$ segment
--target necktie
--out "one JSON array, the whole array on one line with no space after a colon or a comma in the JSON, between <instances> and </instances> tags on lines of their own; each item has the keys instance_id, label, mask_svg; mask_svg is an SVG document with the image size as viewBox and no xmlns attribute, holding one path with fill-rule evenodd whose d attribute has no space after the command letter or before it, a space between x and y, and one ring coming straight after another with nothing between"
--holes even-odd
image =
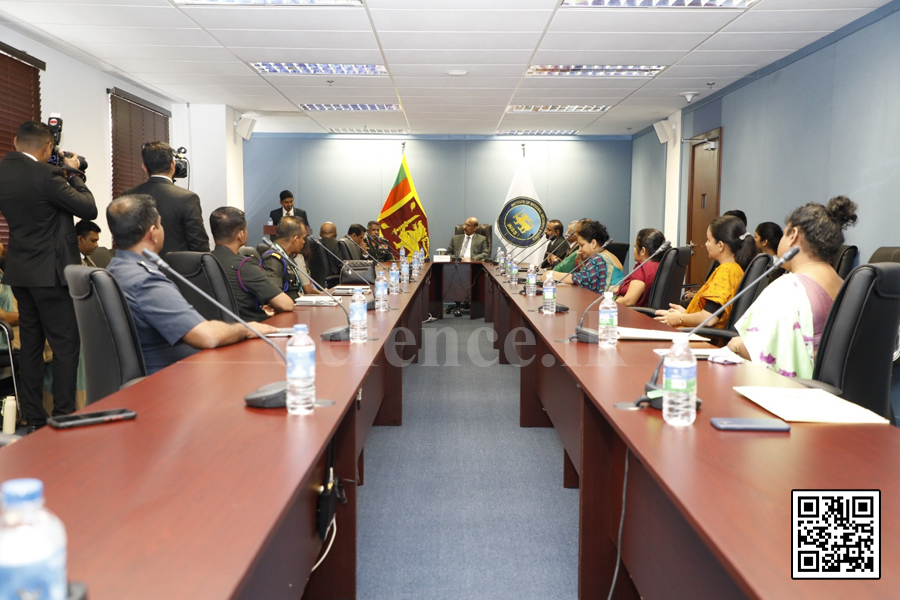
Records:
<instances>
[{"instance_id":1,"label":"necktie","mask_svg":"<svg viewBox=\"0 0 900 600\"><path fill-rule=\"evenodd\" d=\"M465 239L460 256L464 258L468 258L467 253L469 248L471 237L466 235Z\"/></svg>"}]
</instances>

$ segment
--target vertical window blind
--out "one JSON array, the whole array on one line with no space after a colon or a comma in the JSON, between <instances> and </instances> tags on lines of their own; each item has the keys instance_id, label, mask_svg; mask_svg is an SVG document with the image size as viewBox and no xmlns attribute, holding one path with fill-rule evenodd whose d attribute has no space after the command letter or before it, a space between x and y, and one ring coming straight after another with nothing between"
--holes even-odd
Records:
<instances>
[{"instance_id":1,"label":"vertical window blind","mask_svg":"<svg viewBox=\"0 0 900 600\"><path fill-rule=\"evenodd\" d=\"M172 113L114 87L110 91L111 131L112 198L118 198L126 190L145 181L147 177L142 168L141 148L143 144L156 141L169 142L169 119Z\"/></svg>"}]
</instances>

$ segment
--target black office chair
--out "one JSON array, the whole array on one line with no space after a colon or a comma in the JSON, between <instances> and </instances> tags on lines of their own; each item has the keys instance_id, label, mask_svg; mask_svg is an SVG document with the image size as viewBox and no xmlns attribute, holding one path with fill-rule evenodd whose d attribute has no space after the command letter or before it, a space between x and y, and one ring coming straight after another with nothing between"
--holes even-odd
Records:
<instances>
[{"instance_id":1,"label":"black office chair","mask_svg":"<svg viewBox=\"0 0 900 600\"><path fill-rule=\"evenodd\" d=\"M171 252L166 255L166 260L173 269L185 277L195 285L237 314L238 308L233 291L223 268L212 253L190 252ZM194 290L175 277L169 276L186 300L207 320L219 320L228 323L233 323L233 319Z\"/></svg>"},{"instance_id":2,"label":"black office chair","mask_svg":"<svg viewBox=\"0 0 900 600\"><path fill-rule=\"evenodd\" d=\"M116 253L116 249L109 249L102 246L98 246L90 258L97 267L102 268L106 268L109 264Z\"/></svg>"},{"instance_id":3,"label":"black office chair","mask_svg":"<svg viewBox=\"0 0 900 600\"><path fill-rule=\"evenodd\" d=\"M879 247L872 255L867 263L891 262L896 263L900 263L900 247Z\"/></svg>"},{"instance_id":4,"label":"black office chair","mask_svg":"<svg viewBox=\"0 0 900 600\"><path fill-rule=\"evenodd\" d=\"M493 243L492 232L493 226L490 224L480 224L476 229L475 233L479 234L487 238L488 246L493 249ZM454 235L459 235L464 233L463 226L463 225L456 225L454 232Z\"/></svg>"},{"instance_id":5,"label":"black office chair","mask_svg":"<svg viewBox=\"0 0 900 600\"><path fill-rule=\"evenodd\" d=\"M677 304L681 297L683 284L687 268L690 262L691 252L690 246L683 246L668 249L662 256L657 272L651 285L647 307L631 307L636 311L652 316L656 315L654 311L668 309L670 304Z\"/></svg>"},{"instance_id":6,"label":"black office chair","mask_svg":"<svg viewBox=\"0 0 900 600\"><path fill-rule=\"evenodd\" d=\"M762 291L768 284L768 279L764 278L742 296L733 303L728 323L724 329L712 327L704 327L698 330L696 334L724 342L738 335L735 325ZM771 255L760 253L753 258L747 268L735 294L740 293L749 286L772 265L774 259ZM691 328L681 328L686 331Z\"/></svg>"},{"instance_id":7,"label":"black office chair","mask_svg":"<svg viewBox=\"0 0 900 600\"><path fill-rule=\"evenodd\" d=\"M345 261L358 261L363 260L363 250L351 240L342 239L337 240L341 258Z\"/></svg>"},{"instance_id":8,"label":"black office chair","mask_svg":"<svg viewBox=\"0 0 900 600\"><path fill-rule=\"evenodd\" d=\"M349 260L344 262L340 275L340 284L354 284L369 285L374 284L375 278L375 262L370 260Z\"/></svg>"},{"instance_id":9,"label":"black office chair","mask_svg":"<svg viewBox=\"0 0 900 600\"><path fill-rule=\"evenodd\" d=\"M624 266L626 262L627 255L630 248L630 244L626 243L615 242L611 242L606 249L611 253L618 258L622 265Z\"/></svg>"},{"instance_id":10,"label":"black office chair","mask_svg":"<svg viewBox=\"0 0 900 600\"><path fill-rule=\"evenodd\" d=\"M127 386L145 377L147 372L140 344L130 310L124 295L113 277L103 269L71 265L64 269L70 295L73 299L79 333L81 338L86 388L86 404L90 404Z\"/></svg>"},{"instance_id":11,"label":"black office chair","mask_svg":"<svg viewBox=\"0 0 900 600\"><path fill-rule=\"evenodd\" d=\"M837 273L842 279L846 278L853 268L858 255L858 248L854 245L842 245L839 251L832 261L832 265Z\"/></svg>"},{"instance_id":12,"label":"black office chair","mask_svg":"<svg viewBox=\"0 0 900 600\"><path fill-rule=\"evenodd\" d=\"M340 282L340 273L343 263L338 262L334 257L330 255L321 243L314 242L311 249L313 257L308 264L310 275L313 279L328 288L332 288Z\"/></svg>"},{"instance_id":13,"label":"black office chair","mask_svg":"<svg viewBox=\"0 0 900 600\"><path fill-rule=\"evenodd\" d=\"M890 392L893 357L900 320L900 264L892 263L863 264L850 273L835 299L827 319L817 353L812 380L797 380L809 386L823 388L847 400L869 409L894 423L890 400Z\"/></svg>"},{"instance_id":14,"label":"black office chair","mask_svg":"<svg viewBox=\"0 0 900 600\"><path fill-rule=\"evenodd\" d=\"M13 327L4 319L0 318L0 335L6 344L6 351L0 351L0 369L4 369L9 368L9 375L0 379L0 397L4 397L11 394L15 397L17 408L19 408L17 382L17 378L19 370L18 357L18 351L12 348L15 337L15 332ZM21 415L21 410L17 410L17 415Z\"/></svg>"}]
</instances>

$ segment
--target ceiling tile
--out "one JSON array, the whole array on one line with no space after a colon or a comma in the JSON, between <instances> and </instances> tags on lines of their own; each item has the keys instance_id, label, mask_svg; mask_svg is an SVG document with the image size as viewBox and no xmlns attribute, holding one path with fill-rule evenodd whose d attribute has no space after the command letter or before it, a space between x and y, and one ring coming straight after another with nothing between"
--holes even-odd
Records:
<instances>
[{"instance_id":1,"label":"ceiling tile","mask_svg":"<svg viewBox=\"0 0 900 600\"><path fill-rule=\"evenodd\" d=\"M73 27L66 25L54 25L41 25L43 30L63 41L74 43L92 44L99 40L109 44L161 46L218 46L214 39L200 28L192 29L124 27L85 26Z\"/></svg>"},{"instance_id":2,"label":"ceiling tile","mask_svg":"<svg viewBox=\"0 0 900 600\"><path fill-rule=\"evenodd\" d=\"M434 113L444 114L448 117L460 117L460 115L467 115L473 113L483 113L486 115L494 115L498 119L505 111L507 107L506 103L493 105L469 104L464 105L442 104L430 103L422 105L418 105L411 103L404 103L404 109L408 115Z\"/></svg>"},{"instance_id":3,"label":"ceiling tile","mask_svg":"<svg viewBox=\"0 0 900 600\"><path fill-rule=\"evenodd\" d=\"M183 8L184 13L200 26L209 29L284 30L307 31L371 31L370 23L363 7L245 7L236 6L222 7L205 6Z\"/></svg>"},{"instance_id":4,"label":"ceiling tile","mask_svg":"<svg viewBox=\"0 0 900 600\"><path fill-rule=\"evenodd\" d=\"M133 73L135 76L149 83L156 85L176 84L193 85L248 85L259 84L261 80L260 76L247 70L244 74L189 73L167 72Z\"/></svg>"},{"instance_id":5,"label":"ceiling tile","mask_svg":"<svg viewBox=\"0 0 900 600\"><path fill-rule=\"evenodd\" d=\"M765 33L732 33L724 32L714 35L700 46L699 50L730 50L741 51L764 50L797 50L810 44L830 33L825 31L817 32Z\"/></svg>"},{"instance_id":6,"label":"ceiling tile","mask_svg":"<svg viewBox=\"0 0 900 600\"><path fill-rule=\"evenodd\" d=\"M453 63L476 64L518 64L527 65L533 50L498 50L494 51L480 50L399 50L385 49L384 53L389 65L400 64L416 64L429 63L442 64Z\"/></svg>"},{"instance_id":7,"label":"ceiling tile","mask_svg":"<svg viewBox=\"0 0 900 600\"><path fill-rule=\"evenodd\" d=\"M392 76L401 78L406 77L439 77L446 76L449 70L464 70L469 72L466 76L454 77L454 81L468 77L522 77L528 67L520 64L508 65L434 64L416 64L412 65L400 64L392 64L389 69Z\"/></svg>"},{"instance_id":8,"label":"ceiling tile","mask_svg":"<svg viewBox=\"0 0 900 600\"><path fill-rule=\"evenodd\" d=\"M241 60L249 62L295 62L318 63L355 64L383 64L382 54L376 49L347 50L343 49L311 49L277 48L237 47L228 48Z\"/></svg>"},{"instance_id":9,"label":"ceiling tile","mask_svg":"<svg viewBox=\"0 0 900 600\"><path fill-rule=\"evenodd\" d=\"M445 9L374 9L370 9L375 27L380 32L403 31L415 32L466 31L499 32L543 32L552 10L493 10L489 9L469 10Z\"/></svg>"},{"instance_id":10,"label":"ceiling tile","mask_svg":"<svg viewBox=\"0 0 900 600\"><path fill-rule=\"evenodd\" d=\"M248 65L243 62L235 60L228 62L198 61L157 60L108 59L104 61L112 66L127 72L136 74L155 73L184 73L207 74L253 74L254 72Z\"/></svg>"},{"instance_id":11,"label":"ceiling tile","mask_svg":"<svg viewBox=\"0 0 900 600\"><path fill-rule=\"evenodd\" d=\"M16 2L4 1L0 6L0 11L16 18L36 25L59 24L74 28L79 28L87 25L92 26L190 28L197 26L178 10L170 5L151 7L141 6L87 5L71 3L25 2Z\"/></svg>"},{"instance_id":12,"label":"ceiling tile","mask_svg":"<svg viewBox=\"0 0 900 600\"><path fill-rule=\"evenodd\" d=\"M154 46L138 44L79 43L79 47L93 55L103 59L124 59L131 60L152 58L156 60L212 61L222 61L233 60L234 56L227 50L220 46L214 47L170 46Z\"/></svg>"},{"instance_id":13,"label":"ceiling tile","mask_svg":"<svg viewBox=\"0 0 900 600\"><path fill-rule=\"evenodd\" d=\"M382 32L378 35L384 50L417 50L421 49L440 50L519 50L523 49L533 51L540 38L540 32L510 33L492 33L488 36L483 33L453 32Z\"/></svg>"},{"instance_id":14,"label":"ceiling tile","mask_svg":"<svg viewBox=\"0 0 900 600\"><path fill-rule=\"evenodd\" d=\"M700 65L719 66L742 65L755 65L762 66L770 64L793 53L791 50L771 51L702 51L698 50L691 53L678 64L682 66Z\"/></svg>"},{"instance_id":15,"label":"ceiling tile","mask_svg":"<svg viewBox=\"0 0 900 600\"><path fill-rule=\"evenodd\" d=\"M490 5L491 9L506 10L520 10L541 9L552 10L560 0L491 0ZM367 0L366 4L373 10L387 9L408 9L412 7L421 6L422 2L406 0ZM452 5L455 9L466 10L482 9L486 6L484 0L454 0Z\"/></svg>"},{"instance_id":16,"label":"ceiling tile","mask_svg":"<svg viewBox=\"0 0 900 600\"><path fill-rule=\"evenodd\" d=\"M876 8L888 3L892 0L763 0L759 4L755 4L754 7L763 10L789 10L812 9L825 9Z\"/></svg>"},{"instance_id":17,"label":"ceiling tile","mask_svg":"<svg viewBox=\"0 0 900 600\"><path fill-rule=\"evenodd\" d=\"M562 76L530 76L523 79L519 89L563 90L561 89L576 90L627 89L639 88L653 79L638 77L584 77Z\"/></svg>"},{"instance_id":18,"label":"ceiling tile","mask_svg":"<svg viewBox=\"0 0 900 600\"><path fill-rule=\"evenodd\" d=\"M482 88L497 89L508 88L511 92L519 82L520 78L478 77L453 77L446 75L442 77L427 78L423 77L394 77L395 85L399 88Z\"/></svg>"},{"instance_id":19,"label":"ceiling tile","mask_svg":"<svg viewBox=\"0 0 900 600\"><path fill-rule=\"evenodd\" d=\"M316 75L304 76L282 75L268 75L263 77L264 80L276 86L284 88L302 88L315 87L339 89L346 88L359 88L370 89L374 88L393 89L392 83L389 77L383 76L342 76ZM329 81L334 82L329 85Z\"/></svg>"},{"instance_id":20,"label":"ceiling tile","mask_svg":"<svg viewBox=\"0 0 900 600\"><path fill-rule=\"evenodd\" d=\"M191 97L192 95L208 97L219 94L225 96L280 96L277 90L267 85L195 85L173 84L156 84L159 88L168 92L177 94L182 97Z\"/></svg>"},{"instance_id":21,"label":"ceiling tile","mask_svg":"<svg viewBox=\"0 0 900 600\"><path fill-rule=\"evenodd\" d=\"M432 103L446 105L466 105L474 103L477 104L491 104L506 103L510 96L509 92L504 90L497 94L482 95L483 90L471 90L469 94L458 96L452 96L442 95L438 96L430 95L415 95L401 94L401 99L405 105L408 102L417 103ZM434 93L436 90L428 90Z\"/></svg>"},{"instance_id":22,"label":"ceiling tile","mask_svg":"<svg viewBox=\"0 0 900 600\"><path fill-rule=\"evenodd\" d=\"M501 122L501 129L560 129L564 130L571 129L579 129L588 125L601 115L588 113L570 114L538 113L524 114L506 113Z\"/></svg>"},{"instance_id":23,"label":"ceiling tile","mask_svg":"<svg viewBox=\"0 0 900 600\"><path fill-rule=\"evenodd\" d=\"M559 9L548 31L555 32L618 33L629 32L664 33L712 33L723 27L745 11L739 10L717 10L651 9L633 9L595 10L573 9Z\"/></svg>"},{"instance_id":24,"label":"ceiling tile","mask_svg":"<svg viewBox=\"0 0 900 600\"><path fill-rule=\"evenodd\" d=\"M665 70L664 72L657 76L658 79L665 78L691 78L740 77L756 71L760 67L753 65L725 66L690 66L674 65Z\"/></svg>"},{"instance_id":25,"label":"ceiling tile","mask_svg":"<svg viewBox=\"0 0 900 600\"><path fill-rule=\"evenodd\" d=\"M812 31L834 31L870 12L870 9L850 9L848 10L783 10L777 11L755 10L748 11L723 30L729 32L789 32Z\"/></svg>"},{"instance_id":26,"label":"ceiling tile","mask_svg":"<svg viewBox=\"0 0 900 600\"><path fill-rule=\"evenodd\" d=\"M537 96L530 93L517 93L510 102L510 104L537 105L613 105L632 93L632 90L620 95L613 96L609 95L597 96L571 96L567 95L547 96Z\"/></svg>"},{"instance_id":27,"label":"ceiling tile","mask_svg":"<svg viewBox=\"0 0 900 600\"><path fill-rule=\"evenodd\" d=\"M697 46L707 39L708 35L691 33L686 34L672 33L610 33L601 35L589 33L560 33L547 33L541 44L540 50L568 50L575 48L584 51L649 51L653 50L662 51L689 51Z\"/></svg>"},{"instance_id":28,"label":"ceiling tile","mask_svg":"<svg viewBox=\"0 0 900 600\"><path fill-rule=\"evenodd\" d=\"M679 89L683 91L702 89L707 89L707 83L711 82L715 83L715 89L722 89L740 79L740 77L699 78L676 78L659 78L652 81L642 88L642 90L651 89Z\"/></svg>"},{"instance_id":29,"label":"ceiling tile","mask_svg":"<svg viewBox=\"0 0 900 600\"><path fill-rule=\"evenodd\" d=\"M571 50L549 50L539 49L534 58L533 64L572 65L671 65L680 60L686 55L686 51L651 51L641 50L623 51L619 50L601 51Z\"/></svg>"},{"instance_id":30,"label":"ceiling tile","mask_svg":"<svg viewBox=\"0 0 900 600\"><path fill-rule=\"evenodd\" d=\"M327 49L331 48L352 49L378 49L374 34L370 31L358 32L335 31L331 32L302 32L267 30L251 30L247 31L238 29L232 30L217 29L209 31L220 43L226 46L269 48L314 48Z\"/></svg>"},{"instance_id":31,"label":"ceiling tile","mask_svg":"<svg viewBox=\"0 0 900 600\"><path fill-rule=\"evenodd\" d=\"M328 104L345 104L398 103L398 98L396 92L381 90L361 90L357 89L347 90L330 90L322 88L303 89L299 88L279 88L281 92L295 104L307 103Z\"/></svg>"}]
</instances>

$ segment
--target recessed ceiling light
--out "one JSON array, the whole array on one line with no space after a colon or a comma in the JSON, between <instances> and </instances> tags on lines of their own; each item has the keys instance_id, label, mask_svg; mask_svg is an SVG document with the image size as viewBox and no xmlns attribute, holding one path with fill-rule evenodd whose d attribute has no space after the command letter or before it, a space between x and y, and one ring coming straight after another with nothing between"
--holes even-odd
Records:
<instances>
[{"instance_id":1,"label":"recessed ceiling light","mask_svg":"<svg viewBox=\"0 0 900 600\"><path fill-rule=\"evenodd\" d=\"M252 62L247 63L261 74L308 75L364 75L387 76L387 71L384 65L346 64L304 63L281 62Z\"/></svg>"},{"instance_id":2,"label":"recessed ceiling light","mask_svg":"<svg viewBox=\"0 0 900 600\"><path fill-rule=\"evenodd\" d=\"M549 135L547 136L556 135L576 135L578 130L503 130L495 132L498 135Z\"/></svg>"},{"instance_id":3,"label":"recessed ceiling light","mask_svg":"<svg viewBox=\"0 0 900 600\"><path fill-rule=\"evenodd\" d=\"M176 4L193 5L241 6L359 6L363 4L362 0L175 0Z\"/></svg>"},{"instance_id":4,"label":"recessed ceiling light","mask_svg":"<svg viewBox=\"0 0 900 600\"><path fill-rule=\"evenodd\" d=\"M401 109L399 104L299 104L298 106L304 110L309 111L398 111Z\"/></svg>"},{"instance_id":5,"label":"recessed ceiling light","mask_svg":"<svg viewBox=\"0 0 900 600\"><path fill-rule=\"evenodd\" d=\"M449 70L447 73L452 76L463 76L468 74L468 71L459 69L455 69L453 70Z\"/></svg>"},{"instance_id":6,"label":"recessed ceiling light","mask_svg":"<svg viewBox=\"0 0 900 600\"><path fill-rule=\"evenodd\" d=\"M533 65L526 71L526 76L574 76L597 77L653 77L667 67L660 65L539 65Z\"/></svg>"},{"instance_id":7,"label":"recessed ceiling light","mask_svg":"<svg viewBox=\"0 0 900 600\"><path fill-rule=\"evenodd\" d=\"M405 129L391 129L369 128L331 128L327 131L331 133L340 134L404 134L408 133Z\"/></svg>"},{"instance_id":8,"label":"recessed ceiling light","mask_svg":"<svg viewBox=\"0 0 900 600\"><path fill-rule=\"evenodd\" d=\"M604 105L583 106L577 105L509 105L506 112L513 113L548 112L555 113L599 113L604 112L611 107Z\"/></svg>"},{"instance_id":9,"label":"recessed ceiling light","mask_svg":"<svg viewBox=\"0 0 900 600\"><path fill-rule=\"evenodd\" d=\"M561 6L566 7L629 8L731 8L744 9L749 7L755 0L563 0Z\"/></svg>"}]
</instances>

